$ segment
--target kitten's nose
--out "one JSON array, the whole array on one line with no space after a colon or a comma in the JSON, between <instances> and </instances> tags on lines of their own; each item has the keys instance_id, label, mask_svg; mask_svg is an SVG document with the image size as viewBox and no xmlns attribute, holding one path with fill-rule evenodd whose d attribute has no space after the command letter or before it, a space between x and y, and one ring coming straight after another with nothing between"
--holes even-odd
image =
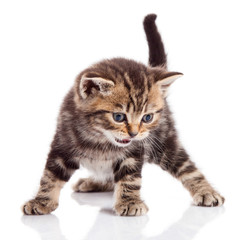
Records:
<instances>
[{"instance_id":1,"label":"kitten's nose","mask_svg":"<svg viewBox=\"0 0 241 240\"><path fill-rule=\"evenodd\" d=\"M131 138L134 138L137 134L138 136L138 132L128 132L128 134L129 134Z\"/></svg>"}]
</instances>

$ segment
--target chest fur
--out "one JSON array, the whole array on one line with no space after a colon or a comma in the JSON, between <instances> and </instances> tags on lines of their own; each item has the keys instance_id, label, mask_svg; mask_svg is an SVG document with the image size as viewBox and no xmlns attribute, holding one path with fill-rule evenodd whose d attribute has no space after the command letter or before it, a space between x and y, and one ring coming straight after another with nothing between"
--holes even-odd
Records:
<instances>
[{"instance_id":1,"label":"chest fur","mask_svg":"<svg viewBox=\"0 0 241 240\"><path fill-rule=\"evenodd\" d=\"M99 159L93 160L86 158L81 160L81 166L89 170L94 178L101 181L104 181L108 179L113 179L113 166L112 168L114 161L112 160L101 160Z\"/></svg>"},{"instance_id":2,"label":"chest fur","mask_svg":"<svg viewBox=\"0 0 241 240\"><path fill-rule=\"evenodd\" d=\"M111 180L114 178L113 171L113 167L114 163L120 159L124 159L125 158L125 154L120 154L122 153L117 154L111 153L102 153L97 156L94 154L84 154L82 157L80 161L80 165L85 168L89 170L92 174L92 178L93 177L100 181Z\"/></svg>"}]
</instances>

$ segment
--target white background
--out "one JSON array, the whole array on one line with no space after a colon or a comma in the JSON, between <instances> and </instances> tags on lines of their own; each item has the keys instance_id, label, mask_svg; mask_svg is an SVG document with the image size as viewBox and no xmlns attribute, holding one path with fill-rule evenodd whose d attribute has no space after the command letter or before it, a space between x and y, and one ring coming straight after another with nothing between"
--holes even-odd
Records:
<instances>
[{"instance_id":1,"label":"white background","mask_svg":"<svg viewBox=\"0 0 241 240\"><path fill-rule=\"evenodd\" d=\"M105 1L92 0L86 1L25 1L0 1L0 136L1 162L0 183L1 195L0 199L1 239L132 239L180 239L241 239L240 220L241 211L240 202L241 165L240 152L241 118L240 109L241 97L240 92L241 80L240 73L241 39L240 28L241 18L239 1L220 1L211 0L193 1L189 0L143 1L139 0ZM79 177L87 175L84 170L78 171L62 191L59 208L51 215L43 216L22 216L20 206L36 192L54 132L58 112L62 99L72 85L77 74L90 64L105 58L121 56L147 63L148 51L142 24L143 17L149 13L154 13L158 15L157 23L167 50L170 70L183 72L184 76L171 87L169 99L177 124L181 140L191 156L210 181L226 198L225 206L217 208L203 208L191 206L191 198L181 184L156 166L149 165L144 167L142 195L150 209L147 216L133 218L117 217L112 211L112 193L72 194L71 186Z\"/></svg>"}]
</instances>

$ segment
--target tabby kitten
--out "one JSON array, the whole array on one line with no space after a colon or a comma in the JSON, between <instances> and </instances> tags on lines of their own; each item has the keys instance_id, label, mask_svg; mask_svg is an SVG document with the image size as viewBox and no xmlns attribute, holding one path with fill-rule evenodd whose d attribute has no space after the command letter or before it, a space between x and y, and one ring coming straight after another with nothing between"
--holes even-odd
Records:
<instances>
[{"instance_id":1,"label":"tabby kitten","mask_svg":"<svg viewBox=\"0 0 241 240\"><path fill-rule=\"evenodd\" d=\"M102 61L88 68L79 74L72 89L68 93L62 105L57 125L57 130L52 143L43 175L40 182L40 188L35 198L27 202L23 207L23 212L28 215L48 214L56 209L58 205L60 190L79 166L89 169L92 173L92 177L80 179L74 186L74 191L79 192L108 191L114 190L115 200L114 209L117 215L126 216L134 216L146 214L148 208L140 197L142 167L145 162L154 163L181 181L185 188L190 192L197 206L221 206L224 202L224 198L216 192L196 167L178 140L174 124L166 99L168 87L178 78L183 75L180 73L167 71L167 62L163 44L155 23L156 15L152 14L145 17L144 22L144 27L149 47L149 67L131 60L120 58Z\"/></svg>"}]
</instances>

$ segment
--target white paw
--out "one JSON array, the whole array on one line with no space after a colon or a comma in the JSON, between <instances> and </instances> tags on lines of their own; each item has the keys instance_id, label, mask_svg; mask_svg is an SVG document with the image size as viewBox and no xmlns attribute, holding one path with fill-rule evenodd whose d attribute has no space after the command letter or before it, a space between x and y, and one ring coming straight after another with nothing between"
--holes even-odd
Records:
<instances>
[{"instance_id":1,"label":"white paw","mask_svg":"<svg viewBox=\"0 0 241 240\"><path fill-rule=\"evenodd\" d=\"M197 193L193 196L194 203L195 205L200 206L205 206L209 207L220 206L224 203L225 199L218 193L214 191L213 192L209 191L205 192Z\"/></svg>"},{"instance_id":2,"label":"white paw","mask_svg":"<svg viewBox=\"0 0 241 240\"><path fill-rule=\"evenodd\" d=\"M122 216L140 216L144 215L148 212L148 208L146 204L143 202L134 203L136 202L130 202L132 203L124 203L116 204L114 209L117 215Z\"/></svg>"},{"instance_id":3,"label":"white paw","mask_svg":"<svg viewBox=\"0 0 241 240\"><path fill-rule=\"evenodd\" d=\"M29 201L23 205L22 210L25 215L39 215L48 214L53 211L58 207L58 203L56 203L51 200L45 201L47 200L40 200L34 199Z\"/></svg>"},{"instance_id":4,"label":"white paw","mask_svg":"<svg viewBox=\"0 0 241 240\"><path fill-rule=\"evenodd\" d=\"M90 185L90 182L88 178L81 178L77 183L73 185L73 190L76 192L86 192L93 191L93 190Z\"/></svg>"}]
</instances>

